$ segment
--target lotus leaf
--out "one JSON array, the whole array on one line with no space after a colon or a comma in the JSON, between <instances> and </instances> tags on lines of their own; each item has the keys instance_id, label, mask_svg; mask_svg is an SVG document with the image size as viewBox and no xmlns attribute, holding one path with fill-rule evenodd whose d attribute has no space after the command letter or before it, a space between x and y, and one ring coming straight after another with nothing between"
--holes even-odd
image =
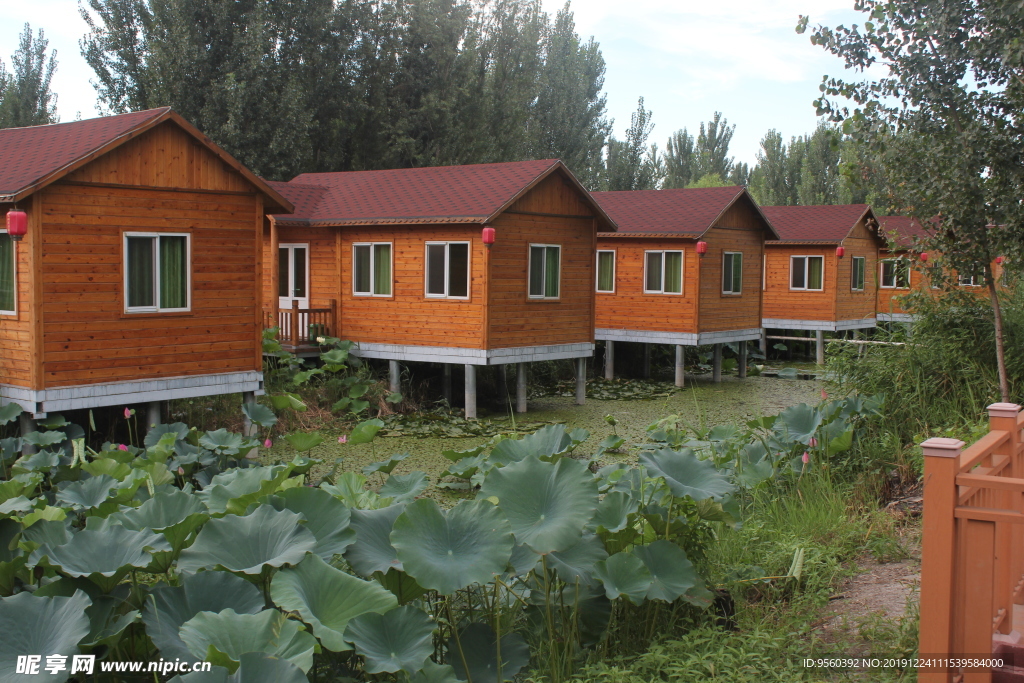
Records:
<instances>
[{"instance_id":1,"label":"lotus leaf","mask_svg":"<svg viewBox=\"0 0 1024 683\"><path fill-rule=\"evenodd\" d=\"M373 576L380 584L397 598L399 603L403 605L422 596L426 593L426 589L419 585L413 577L402 571L391 568L385 573L375 572Z\"/></svg>"},{"instance_id":2,"label":"lotus leaf","mask_svg":"<svg viewBox=\"0 0 1024 683\"><path fill-rule=\"evenodd\" d=\"M467 450L442 450L441 455L449 460L453 462L458 462L467 458L472 458L480 455L486 448L488 444L484 443Z\"/></svg>"},{"instance_id":3,"label":"lotus leaf","mask_svg":"<svg viewBox=\"0 0 1024 683\"><path fill-rule=\"evenodd\" d=\"M34 454L22 457L17 460L12 467L12 472L16 474L39 471L47 471L57 466L60 461L59 454L47 450L43 450Z\"/></svg>"},{"instance_id":4,"label":"lotus leaf","mask_svg":"<svg viewBox=\"0 0 1024 683\"><path fill-rule=\"evenodd\" d=\"M428 659L424 664L421 670L411 677L410 683L466 683L463 680L458 678L453 667L449 665L440 665Z\"/></svg>"},{"instance_id":5,"label":"lotus leaf","mask_svg":"<svg viewBox=\"0 0 1024 683\"><path fill-rule=\"evenodd\" d=\"M376 495L366 489L367 478L359 473L346 472L337 476L335 484L321 484L320 488L326 491L346 504L349 508L361 508L370 507L368 504Z\"/></svg>"},{"instance_id":6,"label":"lotus leaf","mask_svg":"<svg viewBox=\"0 0 1024 683\"><path fill-rule=\"evenodd\" d=\"M391 542L390 537L395 521L405 509L405 505L393 505L388 507L375 510L364 510L352 509L351 514L351 526L356 532L356 541L346 550L345 557L356 572L365 577L371 577L375 571L387 572L391 567L402 571L403 567Z\"/></svg>"},{"instance_id":7,"label":"lotus leaf","mask_svg":"<svg viewBox=\"0 0 1024 683\"><path fill-rule=\"evenodd\" d=\"M701 582L699 576L683 550L675 544L666 540L659 540L650 544L635 547L632 552L641 560L652 576L652 582L645 597L652 600L661 600L671 603L683 595L691 588Z\"/></svg>"},{"instance_id":8,"label":"lotus leaf","mask_svg":"<svg viewBox=\"0 0 1024 683\"><path fill-rule=\"evenodd\" d=\"M183 551L178 561L178 572L190 572L221 566L228 570L251 575L259 575L265 566L276 567L299 562L316 547L316 537L299 523L301 516L288 510L278 511L265 504L246 516L231 515L209 521L200 532L192 546Z\"/></svg>"},{"instance_id":9,"label":"lotus leaf","mask_svg":"<svg viewBox=\"0 0 1024 683\"><path fill-rule=\"evenodd\" d=\"M178 635L181 625L203 611L220 612L229 608L238 613L256 613L264 609L264 598L258 588L246 580L227 572L207 571L196 574L183 574L180 586L157 585L150 590L142 617L147 633L165 660L180 659L190 662L198 661Z\"/></svg>"},{"instance_id":10,"label":"lotus leaf","mask_svg":"<svg viewBox=\"0 0 1024 683\"><path fill-rule=\"evenodd\" d=\"M40 520L47 521L63 521L67 517L65 509L47 505L42 508L28 514L21 518L22 525L27 529Z\"/></svg>"},{"instance_id":11,"label":"lotus leaf","mask_svg":"<svg viewBox=\"0 0 1024 683\"><path fill-rule=\"evenodd\" d=\"M375 418L361 422L354 427L348 438L348 442L354 444L370 443L379 431L385 426L382 420Z\"/></svg>"},{"instance_id":12,"label":"lotus leaf","mask_svg":"<svg viewBox=\"0 0 1024 683\"><path fill-rule=\"evenodd\" d=\"M502 510L511 524L517 543L523 543L542 554L569 548L579 540L584 526L592 516L598 504L598 484L584 464L578 461L564 458L552 464L532 456L502 468L492 469L487 475L480 492L481 497L496 497Z\"/></svg>"},{"instance_id":13,"label":"lotus leaf","mask_svg":"<svg viewBox=\"0 0 1024 683\"><path fill-rule=\"evenodd\" d=\"M479 471L481 467L485 466L487 459L485 455L478 455L476 456L464 458L454 463L448 468L447 472L459 478L470 478Z\"/></svg>"},{"instance_id":14,"label":"lotus leaf","mask_svg":"<svg viewBox=\"0 0 1024 683\"><path fill-rule=\"evenodd\" d=\"M323 436L316 433L310 433L299 432L285 435L285 439L297 452L306 452L321 444L324 440Z\"/></svg>"},{"instance_id":15,"label":"lotus leaf","mask_svg":"<svg viewBox=\"0 0 1024 683\"><path fill-rule=\"evenodd\" d=\"M244 403L242 407L242 411L251 422L263 428L269 428L277 423L277 418L273 411L266 407L258 403Z\"/></svg>"},{"instance_id":16,"label":"lotus leaf","mask_svg":"<svg viewBox=\"0 0 1024 683\"><path fill-rule=\"evenodd\" d=\"M282 491L278 495L284 502L284 508L300 514L306 519L305 527L316 537L317 545L313 552L326 560L330 560L334 555L343 553L347 547L355 541L356 533L350 526L350 509L324 490L305 487L297 487Z\"/></svg>"},{"instance_id":17,"label":"lotus leaf","mask_svg":"<svg viewBox=\"0 0 1024 683\"><path fill-rule=\"evenodd\" d=\"M833 453L843 452L849 450L852 446L854 433L853 429L849 429L829 440L829 451Z\"/></svg>"},{"instance_id":18,"label":"lotus leaf","mask_svg":"<svg viewBox=\"0 0 1024 683\"><path fill-rule=\"evenodd\" d=\"M111 490L118 486L118 481L109 475L101 474L69 485L64 489L57 492L55 498L58 503L63 503L75 510L96 508L108 500Z\"/></svg>"},{"instance_id":19,"label":"lotus leaf","mask_svg":"<svg viewBox=\"0 0 1024 683\"><path fill-rule=\"evenodd\" d=\"M129 591L127 586L122 584L110 595L102 594L97 586L85 578L63 577L37 588L35 596L54 597L73 597L77 591L86 592L92 603L85 611L90 621L90 631L87 637L82 640L81 645L86 646L104 645L114 647L127 627L139 620L139 612L135 610L123 611L126 604Z\"/></svg>"},{"instance_id":20,"label":"lotus leaf","mask_svg":"<svg viewBox=\"0 0 1024 683\"><path fill-rule=\"evenodd\" d=\"M513 679L519 671L529 663L530 653L528 643L518 634L513 632L503 635L500 640L501 663L498 662L498 640L490 627L482 623L471 623L459 633L458 638L452 637L448 642L449 660L458 678L470 680L474 683L502 683Z\"/></svg>"},{"instance_id":21,"label":"lotus leaf","mask_svg":"<svg viewBox=\"0 0 1024 683\"><path fill-rule=\"evenodd\" d=\"M0 594L5 595L11 594L15 587L15 580L21 574L27 559L24 552L16 546L12 549L12 545L18 535L22 530L21 525L12 519L2 519L0 523Z\"/></svg>"},{"instance_id":22,"label":"lotus leaf","mask_svg":"<svg viewBox=\"0 0 1024 683\"><path fill-rule=\"evenodd\" d=\"M107 475L121 482L132 473L132 466L107 457L98 457L92 461L81 463L81 470L95 477L102 475Z\"/></svg>"},{"instance_id":23,"label":"lotus leaf","mask_svg":"<svg viewBox=\"0 0 1024 683\"><path fill-rule=\"evenodd\" d=\"M230 432L226 429L222 428L214 431L207 431L203 436L199 438L199 445L208 450L221 455L236 455L242 450L244 441L241 435Z\"/></svg>"},{"instance_id":24,"label":"lotus leaf","mask_svg":"<svg viewBox=\"0 0 1024 683\"><path fill-rule=\"evenodd\" d=\"M170 683L308 683L308 679L302 670L289 661L264 652L250 652L241 655L239 668L232 674L225 667L215 666L208 672L197 672L176 676L170 679Z\"/></svg>"},{"instance_id":25,"label":"lotus leaf","mask_svg":"<svg viewBox=\"0 0 1024 683\"><path fill-rule=\"evenodd\" d=\"M0 425L4 425L18 418L24 410L18 403L9 403L0 408Z\"/></svg>"},{"instance_id":26,"label":"lotus leaf","mask_svg":"<svg viewBox=\"0 0 1024 683\"><path fill-rule=\"evenodd\" d=\"M433 652L433 633L437 625L423 610L410 606L403 606L382 614L368 613L353 619L345 632L345 638L354 644L356 649L365 658L365 669L367 673L378 673L403 671L413 673L421 669L425 661Z\"/></svg>"},{"instance_id":27,"label":"lotus leaf","mask_svg":"<svg viewBox=\"0 0 1024 683\"><path fill-rule=\"evenodd\" d=\"M624 491L612 491L604 496L600 503L594 516L589 522L588 527L615 533L629 525L630 521L629 516L638 510L638 501Z\"/></svg>"},{"instance_id":28,"label":"lotus leaf","mask_svg":"<svg viewBox=\"0 0 1024 683\"><path fill-rule=\"evenodd\" d=\"M509 564L514 575L525 576L537 566L541 560L541 556L536 553L526 545L519 544L514 547L510 559Z\"/></svg>"},{"instance_id":29,"label":"lotus leaf","mask_svg":"<svg viewBox=\"0 0 1024 683\"><path fill-rule=\"evenodd\" d=\"M173 489L157 494L138 508L128 508L111 515L111 519L120 522L124 527L134 530L150 529L163 535L171 546L170 552L154 554L155 565L150 569L156 573L164 573L180 552L194 531L210 518L205 507L195 495L190 495L178 489Z\"/></svg>"},{"instance_id":30,"label":"lotus leaf","mask_svg":"<svg viewBox=\"0 0 1024 683\"><path fill-rule=\"evenodd\" d=\"M233 468L214 476L207 487L197 495L213 514L227 512L238 514L244 512L251 504L276 491L289 476L290 470L289 466L276 465L267 467Z\"/></svg>"},{"instance_id":31,"label":"lotus leaf","mask_svg":"<svg viewBox=\"0 0 1024 683\"><path fill-rule=\"evenodd\" d=\"M375 473L391 474L398 463L410 457L410 453L406 452L391 455L388 459L382 461L374 462L362 468L362 473L367 477Z\"/></svg>"},{"instance_id":32,"label":"lotus leaf","mask_svg":"<svg viewBox=\"0 0 1024 683\"><path fill-rule=\"evenodd\" d=\"M207 659L213 650L226 656L227 662L218 661L214 663L237 668L243 654L251 652L264 652L288 660L306 673L311 668L316 641L298 622L289 619L277 610L269 609L253 614L239 614L229 608L218 612L202 611L182 625L179 631L180 637L194 657Z\"/></svg>"},{"instance_id":33,"label":"lotus leaf","mask_svg":"<svg viewBox=\"0 0 1024 683\"><path fill-rule=\"evenodd\" d=\"M0 599L0 631L5 635L0 640L0 683L18 683L25 680L25 675L16 671L18 655L35 654L47 655L58 653L71 656L78 653L78 643L89 634L90 622L84 611L90 604L90 600L84 592L77 592L71 597L39 597L27 592ZM57 683L68 680L69 670L50 675L40 674L39 679Z\"/></svg>"},{"instance_id":34,"label":"lotus leaf","mask_svg":"<svg viewBox=\"0 0 1024 683\"><path fill-rule=\"evenodd\" d=\"M783 431L792 440L806 445L816 433L822 422L823 416L822 412L815 407L807 404L798 404L787 408L781 412L774 426L775 431Z\"/></svg>"},{"instance_id":35,"label":"lotus leaf","mask_svg":"<svg viewBox=\"0 0 1024 683\"><path fill-rule=\"evenodd\" d=\"M507 439L500 442L491 450L490 459L494 464L501 466L520 461L529 456L536 456L543 459L566 452L573 444L573 439L566 433L564 424L556 424L543 427L535 432L517 440Z\"/></svg>"},{"instance_id":36,"label":"lotus leaf","mask_svg":"<svg viewBox=\"0 0 1024 683\"><path fill-rule=\"evenodd\" d=\"M24 496L18 496L5 501L0 506L0 515L10 515L21 512L27 512L34 509L34 503Z\"/></svg>"},{"instance_id":37,"label":"lotus leaf","mask_svg":"<svg viewBox=\"0 0 1024 683\"><path fill-rule=\"evenodd\" d=\"M624 595L634 604L638 605L642 604L652 584L653 578L649 570L639 558L629 553L619 552L611 556L606 560L597 563L594 568L595 575L599 578L604 586L607 597L612 600Z\"/></svg>"},{"instance_id":38,"label":"lotus leaf","mask_svg":"<svg viewBox=\"0 0 1024 683\"><path fill-rule=\"evenodd\" d=\"M719 500L734 491L736 487L730 483L726 475L716 469L711 461L698 459L689 448L678 452L668 449L661 450L641 454L640 462L651 470L652 475L664 478L673 496L680 497L688 496L697 501L709 498Z\"/></svg>"},{"instance_id":39,"label":"lotus leaf","mask_svg":"<svg viewBox=\"0 0 1024 683\"><path fill-rule=\"evenodd\" d=\"M595 564L608 558L608 554L600 538L591 533L585 533L577 543L564 550L551 553L547 556L547 567L557 572L559 579L568 584L588 584L592 582Z\"/></svg>"},{"instance_id":40,"label":"lotus leaf","mask_svg":"<svg viewBox=\"0 0 1024 683\"><path fill-rule=\"evenodd\" d=\"M29 489L34 487L22 481L12 480L0 481L0 501L5 501L20 496Z\"/></svg>"},{"instance_id":41,"label":"lotus leaf","mask_svg":"<svg viewBox=\"0 0 1024 683\"><path fill-rule=\"evenodd\" d=\"M408 502L420 495L428 486L427 475L422 472L413 472L406 475L391 475L378 492L381 497L391 497L395 503Z\"/></svg>"},{"instance_id":42,"label":"lotus leaf","mask_svg":"<svg viewBox=\"0 0 1024 683\"><path fill-rule=\"evenodd\" d=\"M514 545L511 527L500 510L486 500L462 501L446 513L431 499L420 499L408 505L402 515L396 519L390 538L406 571L415 578L420 585L447 595L475 583L486 583L506 569Z\"/></svg>"},{"instance_id":43,"label":"lotus leaf","mask_svg":"<svg viewBox=\"0 0 1024 683\"><path fill-rule=\"evenodd\" d=\"M272 405L275 410L282 410L290 408L298 412L303 412L307 410L307 407L296 395L285 393L287 394L273 395L268 397Z\"/></svg>"},{"instance_id":44,"label":"lotus leaf","mask_svg":"<svg viewBox=\"0 0 1024 683\"><path fill-rule=\"evenodd\" d=\"M164 538L148 530L133 531L117 525L111 525L102 530L85 529L74 534L68 542L57 547L41 546L32 556L41 558L36 562L41 564L43 557L47 558L46 564L59 568L65 574L75 577L87 577L99 586L105 592L110 592L132 568L146 568L153 560L153 551L170 551L170 546Z\"/></svg>"},{"instance_id":45,"label":"lotus leaf","mask_svg":"<svg viewBox=\"0 0 1024 683\"><path fill-rule=\"evenodd\" d=\"M330 566L316 555L311 555L293 568L285 569L276 574L271 585L271 596L275 604L287 612L297 612L312 629L313 633L327 649L338 652L350 649L343 636L346 627L353 618L372 612L381 613L392 609L398 604L395 596L377 583L357 578Z\"/></svg>"},{"instance_id":46,"label":"lotus leaf","mask_svg":"<svg viewBox=\"0 0 1024 683\"><path fill-rule=\"evenodd\" d=\"M186 424L179 422L168 424L158 424L150 428L147 433L144 440L144 445L148 448L156 446L166 434L175 434L175 441L185 439L189 432L189 428Z\"/></svg>"},{"instance_id":47,"label":"lotus leaf","mask_svg":"<svg viewBox=\"0 0 1024 683\"><path fill-rule=\"evenodd\" d=\"M44 448L58 444L66 439L66 435L62 432L57 431L41 432L36 431L26 434L21 437L24 442L40 448Z\"/></svg>"}]
</instances>

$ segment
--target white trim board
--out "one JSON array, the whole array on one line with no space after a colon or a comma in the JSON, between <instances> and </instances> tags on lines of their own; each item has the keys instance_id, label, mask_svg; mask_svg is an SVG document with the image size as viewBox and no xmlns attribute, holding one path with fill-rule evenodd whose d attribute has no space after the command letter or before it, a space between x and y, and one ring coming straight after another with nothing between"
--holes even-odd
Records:
<instances>
[{"instance_id":1,"label":"white trim board","mask_svg":"<svg viewBox=\"0 0 1024 683\"><path fill-rule=\"evenodd\" d=\"M762 326L766 329L838 331L857 329L868 329L876 327L876 318L863 318L861 319L834 321L808 320L778 319L762 319Z\"/></svg>"},{"instance_id":2,"label":"white trim board","mask_svg":"<svg viewBox=\"0 0 1024 683\"><path fill-rule=\"evenodd\" d=\"M595 339L604 341L649 343L693 346L754 340L761 339L762 328L751 328L747 329L697 333L693 333L597 328L595 332Z\"/></svg>"},{"instance_id":3,"label":"white trim board","mask_svg":"<svg viewBox=\"0 0 1024 683\"><path fill-rule=\"evenodd\" d=\"M541 346L513 347L486 350L451 347L440 347L370 343L360 342L351 351L357 357L403 361L477 365L499 365L513 363L592 357L595 346L592 342Z\"/></svg>"},{"instance_id":4,"label":"white trim board","mask_svg":"<svg viewBox=\"0 0 1024 683\"><path fill-rule=\"evenodd\" d=\"M907 323L915 321L915 317L913 314L901 313L879 313L875 315L879 322L900 322Z\"/></svg>"},{"instance_id":5,"label":"white trim board","mask_svg":"<svg viewBox=\"0 0 1024 683\"><path fill-rule=\"evenodd\" d=\"M263 395L263 373L258 371L239 372L154 379L90 384L50 388L39 391L0 383L0 398L6 403L17 403L38 418L52 412L92 408L115 405L126 405L147 402L245 392L252 392Z\"/></svg>"}]
</instances>

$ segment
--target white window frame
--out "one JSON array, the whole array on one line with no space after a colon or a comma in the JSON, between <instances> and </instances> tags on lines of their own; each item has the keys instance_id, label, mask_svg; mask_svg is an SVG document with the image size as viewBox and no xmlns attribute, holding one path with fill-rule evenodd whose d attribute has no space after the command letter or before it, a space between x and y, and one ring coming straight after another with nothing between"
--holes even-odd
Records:
<instances>
[{"instance_id":1,"label":"white window frame","mask_svg":"<svg viewBox=\"0 0 1024 683\"><path fill-rule=\"evenodd\" d=\"M13 310L0 310L0 315L9 315L16 316L18 313L19 286L18 285L18 248L19 242L12 240L13 276L13 299L14 305ZM8 234L7 229L0 229L0 234Z\"/></svg>"},{"instance_id":2,"label":"white window frame","mask_svg":"<svg viewBox=\"0 0 1024 683\"><path fill-rule=\"evenodd\" d=\"M790 257L789 289L792 291L824 291L825 279L825 258L821 255L806 254L804 255L797 254ZM809 287L809 258L821 259L822 264L821 279L821 287L815 288ZM793 283L794 259L804 259L804 287L793 287Z\"/></svg>"},{"instance_id":3,"label":"white window frame","mask_svg":"<svg viewBox=\"0 0 1024 683\"><path fill-rule=\"evenodd\" d=\"M971 275L973 276L962 276L958 275L958 285L962 287L981 287L983 284L976 281L980 279L984 280L983 276Z\"/></svg>"},{"instance_id":4,"label":"white window frame","mask_svg":"<svg viewBox=\"0 0 1024 683\"><path fill-rule=\"evenodd\" d=\"M910 273L909 264L905 264L907 279L907 286L898 286L898 273L894 268L892 285L886 285L884 273L886 263L892 263L896 265L900 265L901 261L900 257L882 259L879 263L879 287L882 289L893 289L906 290L910 289Z\"/></svg>"},{"instance_id":5,"label":"white window frame","mask_svg":"<svg viewBox=\"0 0 1024 683\"><path fill-rule=\"evenodd\" d=\"M122 233L123 261L123 285L124 307L125 313L163 313L186 312L191 312L193 268L191 232L150 232L134 231ZM186 295L187 305L183 308L163 308L159 306L160 296L160 237L186 237L186 257L187 267ZM129 296L129 283L128 242L129 238L154 238L154 266L153 270L154 278L153 289L155 306L128 306Z\"/></svg>"},{"instance_id":6,"label":"white window frame","mask_svg":"<svg viewBox=\"0 0 1024 683\"><path fill-rule=\"evenodd\" d=\"M310 243L290 243L279 243L278 249L288 249L293 253L294 248L301 248L305 249L305 283L304 283L306 295L303 297L297 297L292 294L288 294L286 298L310 299L310 273L309 269L310 263ZM293 270L294 266L291 258L289 258L289 271ZM294 285L293 278L289 278L288 285ZM294 292L294 287L289 287L288 292ZM278 275L279 281L282 275L279 271ZM280 290L278 290L278 298L282 298L280 294Z\"/></svg>"},{"instance_id":7,"label":"white window frame","mask_svg":"<svg viewBox=\"0 0 1024 683\"><path fill-rule=\"evenodd\" d=\"M743 267L743 252L723 251L722 270L722 294L733 296L742 294ZM739 254L740 260L740 289L736 291L729 290L726 288L725 277L725 261L730 256L735 256ZM735 264L733 266L735 269Z\"/></svg>"},{"instance_id":8,"label":"white window frame","mask_svg":"<svg viewBox=\"0 0 1024 683\"><path fill-rule=\"evenodd\" d=\"M472 243L468 241L431 241L425 242L424 251L424 294L426 298L437 299L447 299L466 300L470 298L472 275ZM449 276L450 270L450 247L453 244L465 245L467 249L466 296L455 296L449 294L450 286ZM429 260L428 255L430 246L445 246L444 294L429 293L428 289L429 285Z\"/></svg>"},{"instance_id":9,"label":"white window frame","mask_svg":"<svg viewBox=\"0 0 1024 683\"><path fill-rule=\"evenodd\" d=\"M851 256L851 291L863 292L866 287L866 257L860 256ZM856 266L857 261L862 262L861 271L862 278L861 285L859 288L855 286Z\"/></svg>"},{"instance_id":10,"label":"white window frame","mask_svg":"<svg viewBox=\"0 0 1024 683\"><path fill-rule=\"evenodd\" d=\"M644 294L660 294L674 296L682 296L685 290L685 282L684 278L685 270L685 250L676 250L644 250L644 259L643 288ZM664 292L666 270L665 266L665 253L680 253L680 292ZM652 290L647 288L648 279L647 275L649 259L647 255L653 253L657 253L661 254L661 278L660 289Z\"/></svg>"},{"instance_id":11,"label":"white window frame","mask_svg":"<svg viewBox=\"0 0 1024 683\"><path fill-rule=\"evenodd\" d=\"M352 244L352 253L351 287L353 296L360 297L391 298L394 293L394 246L393 242L385 242L356 242ZM391 280L388 294L377 294L373 293L373 285L375 278L375 271L374 248L377 245L389 245ZM356 253L356 247L370 246L370 292L359 292L355 289L358 278L356 271L357 264Z\"/></svg>"},{"instance_id":12,"label":"white window frame","mask_svg":"<svg viewBox=\"0 0 1024 683\"><path fill-rule=\"evenodd\" d=\"M527 271L527 290L528 298L534 300L559 300L561 292L561 276L563 264L562 244L529 243L527 254L528 273ZM536 247L538 248L545 247L545 260L544 269L546 274L547 248L557 248L559 253L558 274L557 278L558 286L558 295L554 296L540 295L535 295L530 293L530 284L532 280L532 249Z\"/></svg>"},{"instance_id":13,"label":"white window frame","mask_svg":"<svg viewBox=\"0 0 1024 683\"><path fill-rule=\"evenodd\" d=\"M599 293L615 293L616 289L617 254L617 250L613 249L598 249L595 263L595 291ZM600 264L600 253L612 253L612 288L609 290L602 290L599 288L600 276L599 270Z\"/></svg>"}]
</instances>

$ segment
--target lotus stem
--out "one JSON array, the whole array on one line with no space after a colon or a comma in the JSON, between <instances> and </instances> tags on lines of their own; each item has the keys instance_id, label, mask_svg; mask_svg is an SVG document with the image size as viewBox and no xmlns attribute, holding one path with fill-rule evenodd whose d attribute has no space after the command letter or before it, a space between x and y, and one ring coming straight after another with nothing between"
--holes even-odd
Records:
<instances>
[{"instance_id":1,"label":"lotus stem","mask_svg":"<svg viewBox=\"0 0 1024 683\"><path fill-rule=\"evenodd\" d=\"M448 617L449 625L452 630L462 665L467 677L467 683L473 683L472 679L462 646L457 627L452 615L450 600L450 596L445 596L444 601L445 606Z\"/></svg>"}]
</instances>

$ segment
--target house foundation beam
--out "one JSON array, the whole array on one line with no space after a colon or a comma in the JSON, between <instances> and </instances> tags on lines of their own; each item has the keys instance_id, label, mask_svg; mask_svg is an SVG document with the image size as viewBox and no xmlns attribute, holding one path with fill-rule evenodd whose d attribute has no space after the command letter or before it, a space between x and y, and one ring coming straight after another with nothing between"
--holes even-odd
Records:
<instances>
[{"instance_id":1,"label":"house foundation beam","mask_svg":"<svg viewBox=\"0 0 1024 683\"><path fill-rule=\"evenodd\" d=\"M766 356L767 354L767 329L762 329L759 340L759 347L762 354Z\"/></svg>"},{"instance_id":2,"label":"house foundation beam","mask_svg":"<svg viewBox=\"0 0 1024 683\"><path fill-rule=\"evenodd\" d=\"M685 354L685 347L682 345L676 345L675 350L675 387L683 387L685 383L685 368L684 364Z\"/></svg>"},{"instance_id":3,"label":"house foundation beam","mask_svg":"<svg viewBox=\"0 0 1024 683\"><path fill-rule=\"evenodd\" d=\"M713 344L713 381L719 384L722 380L722 356L723 344Z\"/></svg>"},{"instance_id":4,"label":"house foundation beam","mask_svg":"<svg viewBox=\"0 0 1024 683\"><path fill-rule=\"evenodd\" d=\"M19 431L22 438L33 432L38 431L35 419L28 412L22 412L19 416ZM23 442L22 449L22 455L34 455L38 450L36 446Z\"/></svg>"},{"instance_id":5,"label":"house foundation beam","mask_svg":"<svg viewBox=\"0 0 1024 683\"><path fill-rule=\"evenodd\" d=\"M442 390L444 399L450 406L452 399L452 365L447 363L443 364L443 377Z\"/></svg>"},{"instance_id":6,"label":"house foundation beam","mask_svg":"<svg viewBox=\"0 0 1024 683\"><path fill-rule=\"evenodd\" d=\"M748 353L747 342L739 342L738 374L739 378L747 378L748 358Z\"/></svg>"},{"instance_id":7,"label":"house foundation beam","mask_svg":"<svg viewBox=\"0 0 1024 683\"><path fill-rule=\"evenodd\" d=\"M576 384L575 401L576 405L584 405L586 397L586 359L582 357L576 359Z\"/></svg>"},{"instance_id":8,"label":"house foundation beam","mask_svg":"<svg viewBox=\"0 0 1024 683\"><path fill-rule=\"evenodd\" d=\"M389 360L389 390L394 393L399 392L400 390L400 379L401 375L399 362L396 360Z\"/></svg>"},{"instance_id":9,"label":"house foundation beam","mask_svg":"<svg viewBox=\"0 0 1024 683\"><path fill-rule=\"evenodd\" d=\"M605 341L604 372L604 376L606 380L610 380L614 379L614 356L615 342L611 340Z\"/></svg>"},{"instance_id":10,"label":"house foundation beam","mask_svg":"<svg viewBox=\"0 0 1024 683\"><path fill-rule=\"evenodd\" d=\"M825 364L824 343L824 330L815 330L816 350L816 362L819 366Z\"/></svg>"},{"instance_id":11,"label":"house foundation beam","mask_svg":"<svg viewBox=\"0 0 1024 683\"><path fill-rule=\"evenodd\" d=\"M477 396L476 369L475 365L465 364L465 415L466 419L477 419Z\"/></svg>"},{"instance_id":12,"label":"house foundation beam","mask_svg":"<svg viewBox=\"0 0 1024 683\"><path fill-rule=\"evenodd\" d=\"M527 363L518 363L516 370L516 413L527 413Z\"/></svg>"},{"instance_id":13,"label":"house foundation beam","mask_svg":"<svg viewBox=\"0 0 1024 683\"><path fill-rule=\"evenodd\" d=\"M643 379L649 379L651 375L651 343L644 343L643 348Z\"/></svg>"},{"instance_id":14,"label":"house foundation beam","mask_svg":"<svg viewBox=\"0 0 1024 683\"><path fill-rule=\"evenodd\" d=\"M147 412L146 427L147 433L162 422L162 418L164 403L163 401L152 401L147 404ZM251 391L243 393L243 402L249 402L247 398L253 395L252 402L254 402L255 398ZM244 417L244 422L247 428L251 426L248 417Z\"/></svg>"}]
</instances>

